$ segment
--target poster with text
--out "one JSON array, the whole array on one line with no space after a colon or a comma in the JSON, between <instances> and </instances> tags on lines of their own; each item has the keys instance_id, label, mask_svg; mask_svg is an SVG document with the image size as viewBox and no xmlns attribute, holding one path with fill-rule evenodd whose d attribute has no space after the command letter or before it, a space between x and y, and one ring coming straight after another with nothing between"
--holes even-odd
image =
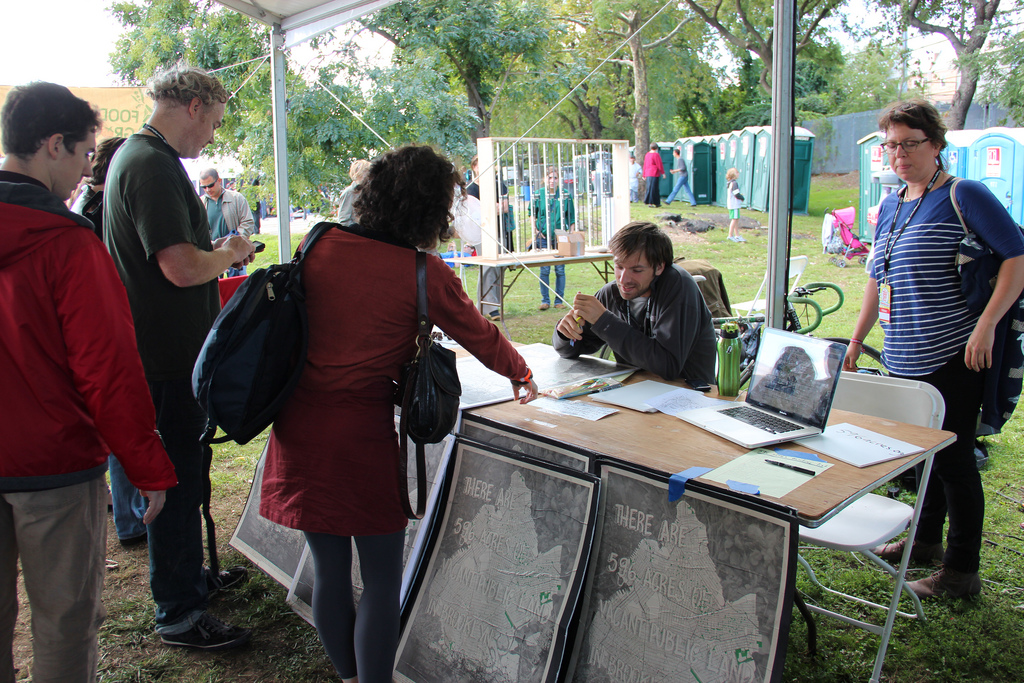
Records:
<instances>
[{"instance_id":1,"label":"poster with text","mask_svg":"<svg viewBox=\"0 0 1024 683\"><path fill-rule=\"evenodd\" d=\"M438 508L440 524L424 564L422 578L409 609L399 649L395 680L405 683L478 682L511 683L554 683L565 663L569 623L577 607L594 531L598 482L594 476L466 442L459 439L450 460L446 493Z\"/></svg>"},{"instance_id":2,"label":"poster with text","mask_svg":"<svg viewBox=\"0 0 1024 683\"><path fill-rule=\"evenodd\" d=\"M601 461L598 465L602 482L602 501L594 553L589 570L583 610L572 665L572 681L579 683L616 683L622 681L671 681L675 683L764 683L781 680L791 608L791 571L794 566L797 535L794 518L785 512L747 503L736 495L700 493L691 481L682 499L669 502L667 477Z\"/></svg>"}]
</instances>

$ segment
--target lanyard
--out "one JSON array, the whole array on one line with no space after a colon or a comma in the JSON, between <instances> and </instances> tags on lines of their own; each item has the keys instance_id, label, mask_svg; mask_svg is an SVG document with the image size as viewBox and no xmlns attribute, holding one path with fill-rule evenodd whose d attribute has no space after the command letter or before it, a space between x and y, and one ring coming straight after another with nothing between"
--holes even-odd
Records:
<instances>
[{"instance_id":1,"label":"lanyard","mask_svg":"<svg viewBox=\"0 0 1024 683\"><path fill-rule=\"evenodd\" d=\"M899 195L899 201L893 219L884 250L883 267L883 281L887 280L887 275L892 254L896 242L902 234L911 221L923 202L924 197L931 191L941 173L941 169L937 169L922 195L899 231L899 233L895 233L897 219L903 203L907 187Z\"/></svg>"},{"instance_id":2,"label":"lanyard","mask_svg":"<svg viewBox=\"0 0 1024 683\"><path fill-rule=\"evenodd\" d=\"M175 157L181 158L180 155L177 151L167 140L164 135L149 123L144 123L142 127L150 131L174 153Z\"/></svg>"}]
</instances>

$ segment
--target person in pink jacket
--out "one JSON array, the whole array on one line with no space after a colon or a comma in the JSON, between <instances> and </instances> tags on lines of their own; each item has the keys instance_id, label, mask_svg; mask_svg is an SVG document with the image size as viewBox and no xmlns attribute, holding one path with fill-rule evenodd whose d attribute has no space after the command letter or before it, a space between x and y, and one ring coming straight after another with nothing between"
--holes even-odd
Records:
<instances>
[{"instance_id":1,"label":"person in pink jacket","mask_svg":"<svg viewBox=\"0 0 1024 683\"><path fill-rule=\"evenodd\" d=\"M646 188L645 203L650 207L660 207L661 203L660 198L660 178L665 177L665 170L660 155L657 143L650 143L650 151L645 155L643 167L643 174L645 178Z\"/></svg>"},{"instance_id":2,"label":"person in pink jacket","mask_svg":"<svg viewBox=\"0 0 1024 683\"><path fill-rule=\"evenodd\" d=\"M98 657L97 632L105 613L100 603L105 571L107 495L104 477L110 452L119 459L130 481L150 499L144 522L153 522L164 504L165 490L177 484L174 470L156 431L155 415L137 348L128 300L113 263L88 219L70 212L64 204L83 177L91 175L91 161L100 124L98 112L63 86L39 82L11 89L0 113L0 130L6 157L0 169L0 326L0 428L5 445L0 450L0 683L14 682L12 643L18 606L17 581L19 555L32 615L34 682L95 681Z\"/></svg>"}]
</instances>

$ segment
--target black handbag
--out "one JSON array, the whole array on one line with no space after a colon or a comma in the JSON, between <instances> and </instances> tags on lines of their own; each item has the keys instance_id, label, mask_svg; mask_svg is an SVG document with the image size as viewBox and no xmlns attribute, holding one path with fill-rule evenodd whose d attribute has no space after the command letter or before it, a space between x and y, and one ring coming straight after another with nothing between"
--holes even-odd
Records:
<instances>
[{"instance_id":1,"label":"black handbag","mask_svg":"<svg viewBox=\"0 0 1024 683\"><path fill-rule=\"evenodd\" d=\"M461 391L461 383L458 377L455 352L436 344L431 335L432 325L428 315L426 271L426 254L417 251L417 302L418 318L417 353L413 360L403 366L398 395L401 399L399 485L403 510L409 519L422 519L427 495L424 444L441 442L454 428L458 417ZM417 497L416 510L410 505L408 487L408 439L416 444Z\"/></svg>"},{"instance_id":2,"label":"black handbag","mask_svg":"<svg viewBox=\"0 0 1024 683\"><path fill-rule=\"evenodd\" d=\"M999 270L1003 260L986 245L978 235L967 226L955 195L956 185L961 181L958 177L951 183L950 190L951 203L965 233L959 245L956 266L961 278L961 291L965 298L968 310L974 315L983 311L992 295Z\"/></svg>"}]
</instances>

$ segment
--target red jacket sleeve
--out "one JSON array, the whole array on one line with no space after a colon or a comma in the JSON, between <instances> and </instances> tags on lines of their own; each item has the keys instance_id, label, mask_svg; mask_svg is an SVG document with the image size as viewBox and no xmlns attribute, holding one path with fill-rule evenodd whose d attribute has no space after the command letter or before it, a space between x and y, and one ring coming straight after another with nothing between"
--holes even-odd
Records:
<instances>
[{"instance_id":1,"label":"red jacket sleeve","mask_svg":"<svg viewBox=\"0 0 1024 683\"><path fill-rule=\"evenodd\" d=\"M528 370L526 362L494 324L482 317L463 289L460 280L448 266L436 256L428 255L427 260L428 286L428 310L431 321L482 362L488 368L509 379L520 380L526 377Z\"/></svg>"},{"instance_id":2,"label":"red jacket sleeve","mask_svg":"<svg viewBox=\"0 0 1024 683\"><path fill-rule=\"evenodd\" d=\"M123 467L130 481L141 490L165 490L177 484L173 467L156 431L155 412L137 348L135 333L126 292L109 254L93 234L80 230L68 236L69 243L62 266L57 271L54 292L57 313L67 351L68 363L74 385L82 396L99 433Z\"/></svg>"}]
</instances>

